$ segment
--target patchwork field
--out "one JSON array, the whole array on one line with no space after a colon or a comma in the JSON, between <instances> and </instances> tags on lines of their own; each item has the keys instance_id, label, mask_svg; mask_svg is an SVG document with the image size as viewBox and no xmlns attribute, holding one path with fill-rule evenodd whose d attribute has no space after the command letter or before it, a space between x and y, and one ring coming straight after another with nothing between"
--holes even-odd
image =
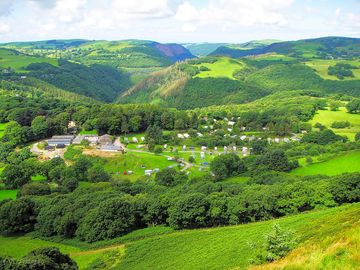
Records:
<instances>
[{"instance_id":1,"label":"patchwork field","mask_svg":"<svg viewBox=\"0 0 360 270\"><path fill-rule=\"evenodd\" d=\"M202 78L213 77L226 77L232 79L236 79L232 76L235 71L240 69L244 67L244 64L240 61L233 59L223 57L213 63L203 63L199 65L195 65L199 67L204 66L211 70L207 71L202 71L198 74L193 77L196 77Z\"/></svg>"},{"instance_id":2,"label":"patchwork field","mask_svg":"<svg viewBox=\"0 0 360 270\"><path fill-rule=\"evenodd\" d=\"M6 68L10 67L13 69L17 72L26 72L24 68L30 64L35 63L48 63L58 67L58 63L57 59L41 57L28 56L28 55L21 54L17 54L9 50L1 49L0 50L0 66L4 68Z\"/></svg>"},{"instance_id":3,"label":"patchwork field","mask_svg":"<svg viewBox=\"0 0 360 270\"><path fill-rule=\"evenodd\" d=\"M37 239L27 235L23 236L7 237L0 236L0 256L12 256L18 258L23 256L33 249L42 247L55 246L65 253L69 254L78 264L80 270L96 265L103 266L95 269L214 269L243 269L249 266L250 261L258 251L258 247L250 248L250 244L261 244L264 240L263 235L269 232L276 221L282 228L292 230L298 238L299 246L286 257L273 265L260 266L259 269L274 269L276 264L279 269L284 261L298 269L342 269L346 262L347 269L359 269L359 252L357 248L360 243L359 225L360 203L287 217L272 221L260 222L243 225L208 229L188 230L173 232L165 227L157 227L136 231L124 237L110 241L106 245L106 241L80 247L78 242L59 243Z\"/></svg>"},{"instance_id":4,"label":"patchwork field","mask_svg":"<svg viewBox=\"0 0 360 270\"><path fill-rule=\"evenodd\" d=\"M292 174L305 176L306 175L316 175L320 174L327 175L331 176L349 172L360 172L360 154L359 150L354 152L350 152L345 154L339 155L326 161L315 163L301 167L291 171Z\"/></svg>"},{"instance_id":5,"label":"patchwork field","mask_svg":"<svg viewBox=\"0 0 360 270\"><path fill-rule=\"evenodd\" d=\"M328 75L328 68L329 66L333 66L338 63L347 64L358 67L358 69L352 69L353 75L354 73L354 77L345 77L344 80L359 80L360 78L360 61L358 60L327 60L315 59L317 60L313 60L305 62L306 65L312 68L324 79L335 80L339 80L336 76L332 75Z\"/></svg>"},{"instance_id":6,"label":"patchwork field","mask_svg":"<svg viewBox=\"0 0 360 270\"><path fill-rule=\"evenodd\" d=\"M316 123L320 123L328 128L330 128L335 132L340 135L344 135L348 137L350 140L354 140L354 137L357 132L360 132L360 115L358 114L352 114L348 113L345 107L340 107L338 111L322 110L317 111L313 119L308 122L312 124L313 125ZM335 129L331 128L331 124L336 121L349 121L351 125L349 128L339 129Z\"/></svg>"}]
</instances>

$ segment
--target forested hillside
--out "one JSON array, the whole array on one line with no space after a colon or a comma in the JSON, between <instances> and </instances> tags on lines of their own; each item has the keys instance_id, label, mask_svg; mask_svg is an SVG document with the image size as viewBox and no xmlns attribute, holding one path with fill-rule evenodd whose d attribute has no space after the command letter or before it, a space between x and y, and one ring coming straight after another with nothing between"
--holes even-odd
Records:
<instances>
[{"instance_id":1,"label":"forested hillside","mask_svg":"<svg viewBox=\"0 0 360 270\"><path fill-rule=\"evenodd\" d=\"M345 77L340 80L334 75L330 75L325 79L322 74L316 68L323 63L305 62L298 58L277 54L267 54L259 56L237 59L222 57L205 57L188 61L161 72L153 73L150 77L119 96L118 101L122 103L136 103L149 102L182 109L186 109L214 105L246 103L276 92L293 90L306 90L316 92L323 95L338 94L360 97L360 78L357 74L352 77ZM360 65L355 61L351 60L350 70L357 72ZM328 60L328 67L336 65L337 60ZM346 63L344 59L340 61Z\"/></svg>"},{"instance_id":2,"label":"forested hillside","mask_svg":"<svg viewBox=\"0 0 360 270\"><path fill-rule=\"evenodd\" d=\"M114 101L118 94L128 89L136 82L144 78L151 72L170 65L175 62L195 57L189 51L179 44L165 44L149 41L130 40L126 41L99 41L77 40L48 40L50 41L26 42L19 42L0 44L0 67L3 74L24 77L33 77L53 85L58 88L107 102Z\"/></svg>"}]
</instances>

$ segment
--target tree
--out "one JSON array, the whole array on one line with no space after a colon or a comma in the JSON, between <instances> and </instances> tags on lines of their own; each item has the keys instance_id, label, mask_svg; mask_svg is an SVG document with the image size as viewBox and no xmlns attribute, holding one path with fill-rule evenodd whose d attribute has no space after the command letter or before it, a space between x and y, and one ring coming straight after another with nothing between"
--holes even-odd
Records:
<instances>
[{"instance_id":1,"label":"tree","mask_svg":"<svg viewBox=\"0 0 360 270\"><path fill-rule=\"evenodd\" d=\"M124 198L114 198L106 201L102 203L96 208L91 211L86 215L79 228L77 232L78 236L82 239L88 242L92 242L100 240L109 239L120 236L130 231L133 227L135 219L133 208L130 202Z\"/></svg>"},{"instance_id":2,"label":"tree","mask_svg":"<svg viewBox=\"0 0 360 270\"><path fill-rule=\"evenodd\" d=\"M138 132L140 130L141 124L141 117L137 115L132 117L131 117L129 122L129 126L130 130L132 130L134 132Z\"/></svg>"},{"instance_id":3,"label":"tree","mask_svg":"<svg viewBox=\"0 0 360 270\"><path fill-rule=\"evenodd\" d=\"M330 103L329 101L329 106L331 111L337 111L341 105L341 102L337 101L331 101Z\"/></svg>"},{"instance_id":4,"label":"tree","mask_svg":"<svg viewBox=\"0 0 360 270\"><path fill-rule=\"evenodd\" d=\"M333 195L336 202L341 203L346 203L359 202L360 200L360 173L353 173L351 174L346 174L339 176L332 180L330 186L330 190Z\"/></svg>"},{"instance_id":5,"label":"tree","mask_svg":"<svg viewBox=\"0 0 360 270\"><path fill-rule=\"evenodd\" d=\"M10 142L6 142L2 143L0 141L0 162L6 162L9 155L13 150L14 149L14 145L11 143Z\"/></svg>"},{"instance_id":6,"label":"tree","mask_svg":"<svg viewBox=\"0 0 360 270\"><path fill-rule=\"evenodd\" d=\"M207 213L209 208L209 204L204 194L199 193L194 193L181 196L173 204L169 209L169 216L168 221L170 226L175 229L192 228L196 228L203 227L207 225Z\"/></svg>"},{"instance_id":7,"label":"tree","mask_svg":"<svg viewBox=\"0 0 360 270\"><path fill-rule=\"evenodd\" d=\"M235 154L231 153L232 154L227 154L218 156L214 158L210 165L211 170L214 174L217 181L224 179L229 177L238 175L246 171L247 169L243 160L241 160L239 156Z\"/></svg>"},{"instance_id":8,"label":"tree","mask_svg":"<svg viewBox=\"0 0 360 270\"><path fill-rule=\"evenodd\" d=\"M331 130L329 129L324 129L326 130L317 131L306 134L302 137L301 142L310 143L314 143L322 145L326 145L335 142L340 141L344 141L347 139L343 137L336 134Z\"/></svg>"},{"instance_id":9,"label":"tree","mask_svg":"<svg viewBox=\"0 0 360 270\"><path fill-rule=\"evenodd\" d=\"M87 179L87 172L88 170L91 166L92 165L90 161L86 156L82 155L80 155L80 156L76 161L72 167L76 173L76 176L79 181L86 181Z\"/></svg>"},{"instance_id":10,"label":"tree","mask_svg":"<svg viewBox=\"0 0 360 270\"><path fill-rule=\"evenodd\" d=\"M152 141L156 144L162 144L163 140L163 135L162 131L160 127L156 125L150 125L147 129L145 134L145 138L147 142Z\"/></svg>"},{"instance_id":11,"label":"tree","mask_svg":"<svg viewBox=\"0 0 360 270\"><path fill-rule=\"evenodd\" d=\"M266 262L271 262L284 257L296 246L297 242L295 236L291 231L283 230L279 224L274 224L271 232L265 235L266 240L263 253L258 254L259 263Z\"/></svg>"},{"instance_id":12,"label":"tree","mask_svg":"<svg viewBox=\"0 0 360 270\"><path fill-rule=\"evenodd\" d=\"M13 200L3 203L0 207L0 232L4 234L25 233L32 231L36 222L36 216L35 203L31 200L27 198L21 198L14 201Z\"/></svg>"},{"instance_id":13,"label":"tree","mask_svg":"<svg viewBox=\"0 0 360 270\"><path fill-rule=\"evenodd\" d=\"M99 165L96 165L88 169L88 181L91 182L105 182L110 181L111 178L109 174L106 172L105 171L103 167Z\"/></svg>"},{"instance_id":14,"label":"tree","mask_svg":"<svg viewBox=\"0 0 360 270\"><path fill-rule=\"evenodd\" d=\"M281 171L289 171L293 168L292 164L288 161L288 159L283 150L278 149L276 150L269 151L264 154L263 155L256 158L255 163L258 166L263 166L270 170Z\"/></svg>"},{"instance_id":15,"label":"tree","mask_svg":"<svg viewBox=\"0 0 360 270\"><path fill-rule=\"evenodd\" d=\"M34 138L37 139L43 138L47 136L49 127L47 122L45 116L38 116L34 118L31 124L31 127Z\"/></svg>"},{"instance_id":16,"label":"tree","mask_svg":"<svg viewBox=\"0 0 360 270\"><path fill-rule=\"evenodd\" d=\"M177 172L174 168L165 168L165 169L157 173L155 177L155 180L157 184L165 186L174 186L178 184L177 179L177 177L176 177L178 173Z\"/></svg>"},{"instance_id":17,"label":"tree","mask_svg":"<svg viewBox=\"0 0 360 270\"><path fill-rule=\"evenodd\" d=\"M27 135L24 128L20 126L17 122L9 122L6 126L4 132L3 141L8 142L9 142L13 145L20 145L26 142L27 140Z\"/></svg>"},{"instance_id":18,"label":"tree","mask_svg":"<svg viewBox=\"0 0 360 270\"><path fill-rule=\"evenodd\" d=\"M36 196L47 195L51 193L51 190L48 184L36 183L29 183L27 184L26 184L21 187L20 194L22 196L31 196L35 195Z\"/></svg>"},{"instance_id":19,"label":"tree","mask_svg":"<svg viewBox=\"0 0 360 270\"><path fill-rule=\"evenodd\" d=\"M353 99L347 103L346 106L347 109L349 113L359 113L360 111L360 99Z\"/></svg>"},{"instance_id":20,"label":"tree","mask_svg":"<svg viewBox=\"0 0 360 270\"><path fill-rule=\"evenodd\" d=\"M2 173L3 182L4 182L6 188L11 189L17 189L29 182L30 182L31 178L31 173L30 175L26 172L24 170L20 165L14 165L10 164L8 165L7 165Z\"/></svg>"}]
</instances>

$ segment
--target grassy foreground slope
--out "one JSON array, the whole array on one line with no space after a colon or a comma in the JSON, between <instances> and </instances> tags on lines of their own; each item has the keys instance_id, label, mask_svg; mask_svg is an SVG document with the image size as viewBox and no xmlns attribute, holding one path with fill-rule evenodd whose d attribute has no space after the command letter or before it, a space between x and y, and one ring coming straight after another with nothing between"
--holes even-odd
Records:
<instances>
[{"instance_id":1,"label":"grassy foreground slope","mask_svg":"<svg viewBox=\"0 0 360 270\"><path fill-rule=\"evenodd\" d=\"M284 228L293 230L299 238L300 246L293 252L304 253L303 260L315 260L304 248L309 244L317 255L316 267L307 269L322 269L318 265L325 263L330 267L336 264L341 269L358 269L359 264L358 260L360 251L356 248L360 243L359 232L355 236L350 234L355 230L359 231L360 203L346 206L284 218L274 221L269 221L237 226L176 232L172 234L136 241L127 245L125 255L121 263L116 269L237 269L243 269L249 267L249 261L254 255L255 250L251 249L248 243L262 243L264 239L263 234L269 232L273 223L277 222ZM347 259L338 262L321 256L321 250L327 250L326 255L334 257L338 253ZM335 245L340 241L344 243L351 241L352 245ZM288 263L292 263L291 258Z\"/></svg>"},{"instance_id":2,"label":"grassy foreground slope","mask_svg":"<svg viewBox=\"0 0 360 270\"><path fill-rule=\"evenodd\" d=\"M358 203L334 208L306 213L270 221L260 222L250 224L208 229L188 230L173 232L165 227L157 227L140 230L108 242L103 241L99 243L79 245L77 242L59 243L33 238L29 236L0 237L0 256L9 256L20 258L32 250L41 247L56 246L63 252L69 254L78 264L80 269L95 269L88 267L96 265L102 270L131 269L243 269L251 267L250 262L258 250L250 248L249 243L263 243L265 239L263 235L269 232L274 223L279 223L281 227L294 231L300 244L287 257L280 261L270 265L260 266L266 269L282 269L287 265L295 265L296 267L285 269L359 269L359 263L360 249L356 248L360 245L360 204ZM301 263L309 267L302 268L297 263Z\"/></svg>"}]
</instances>

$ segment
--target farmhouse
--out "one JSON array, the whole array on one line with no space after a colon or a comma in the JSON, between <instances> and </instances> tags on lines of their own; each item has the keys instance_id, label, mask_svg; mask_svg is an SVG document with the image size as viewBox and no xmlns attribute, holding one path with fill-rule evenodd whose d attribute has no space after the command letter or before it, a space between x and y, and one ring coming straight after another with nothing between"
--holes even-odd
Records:
<instances>
[{"instance_id":1,"label":"farmhouse","mask_svg":"<svg viewBox=\"0 0 360 270\"><path fill-rule=\"evenodd\" d=\"M50 139L47 142L49 146L58 146L62 145L67 146L71 144L72 144L74 137L73 135L63 135L59 136L54 136Z\"/></svg>"},{"instance_id":2,"label":"farmhouse","mask_svg":"<svg viewBox=\"0 0 360 270\"><path fill-rule=\"evenodd\" d=\"M99 138L98 142L102 145L111 145L112 143L112 137L109 135L105 134L105 135L99 137Z\"/></svg>"}]
</instances>

